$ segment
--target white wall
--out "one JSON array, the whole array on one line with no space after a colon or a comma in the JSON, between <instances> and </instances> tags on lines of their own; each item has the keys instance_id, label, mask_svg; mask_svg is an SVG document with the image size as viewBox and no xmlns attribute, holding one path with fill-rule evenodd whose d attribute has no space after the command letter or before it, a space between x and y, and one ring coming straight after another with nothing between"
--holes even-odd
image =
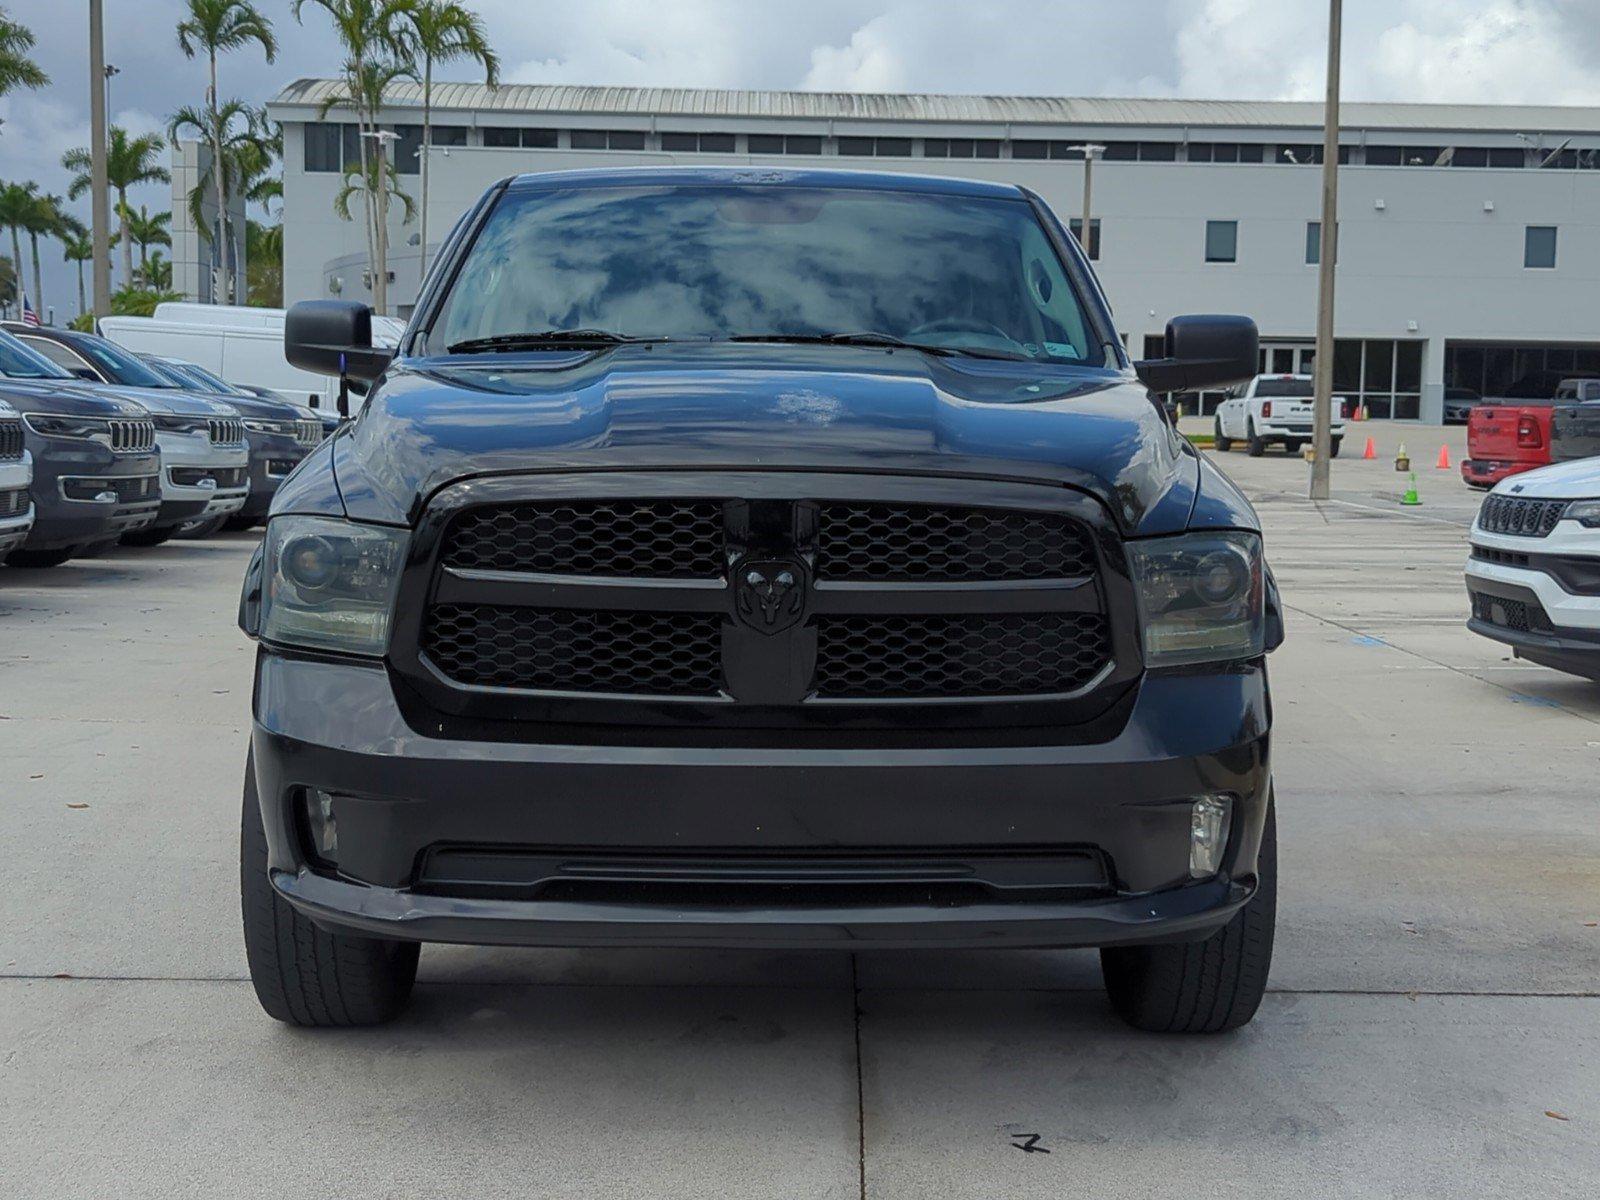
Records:
<instances>
[{"instance_id":1,"label":"white wall","mask_svg":"<svg viewBox=\"0 0 1600 1200\"><path fill-rule=\"evenodd\" d=\"M1471 338L1528 341L1598 341L1595 308L1600 289L1600 172L1358 166L1340 171L1340 246L1336 325L1339 337L1425 338L1423 416L1436 418L1441 397L1444 339ZM1094 214L1102 223L1102 255L1097 267L1132 352L1139 355L1145 334L1160 334L1168 317L1187 312L1240 312L1254 317L1265 336L1308 338L1314 334L1317 268L1305 263L1306 223L1320 215L1320 168L1294 165L1102 162L1094 168ZM662 163L837 167L950 175L1014 182L1037 190L1065 221L1081 208L1082 164L1067 161L802 157L468 148L434 151L429 241L442 239L461 212L493 181L518 172ZM361 226L339 221L332 208L340 176L304 173L298 125L286 125L286 300L328 295L326 264L364 251ZM1523 268L1524 228L1532 223L1559 227L1557 267L1552 271ZM397 216L390 237L397 256L393 303L409 303L416 289L415 250L404 245L416 226L401 226ZM1238 262L1208 265L1203 252L1206 219L1238 220ZM358 273L345 270L346 297L364 298Z\"/></svg>"}]
</instances>

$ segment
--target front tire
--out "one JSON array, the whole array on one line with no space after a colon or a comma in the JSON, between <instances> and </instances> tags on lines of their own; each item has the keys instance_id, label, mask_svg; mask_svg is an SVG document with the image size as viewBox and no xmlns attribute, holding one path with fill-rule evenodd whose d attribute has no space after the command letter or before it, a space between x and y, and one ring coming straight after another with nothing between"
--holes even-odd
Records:
<instances>
[{"instance_id":1,"label":"front tire","mask_svg":"<svg viewBox=\"0 0 1600 1200\"><path fill-rule=\"evenodd\" d=\"M270 1017L290 1024L315 1027L367 1026L388 1022L403 1012L415 984L420 944L333 933L317 927L276 894L269 881L267 845L256 791L253 760L247 761L241 829L241 887L243 924L249 971L260 1004Z\"/></svg>"},{"instance_id":2,"label":"front tire","mask_svg":"<svg viewBox=\"0 0 1600 1200\"><path fill-rule=\"evenodd\" d=\"M250 516L230 516L225 520L223 528L229 532L243 532L254 528L260 521L260 517Z\"/></svg>"},{"instance_id":3,"label":"front tire","mask_svg":"<svg viewBox=\"0 0 1600 1200\"><path fill-rule=\"evenodd\" d=\"M1260 457L1265 453L1266 442L1260 437L1252 420L1247 427L1247 452L1250 457Z\"/></svg>"},{"instance_id":4,"label":"front tire","mask_svg":"<svg viewBox=\"0 0 1600 1200\"><path fill-rule=\"evenodd\" d=\"M148 548L160 545L171 539L177 532L178 526L164 526L155 528L147 528L128 532L121 535L119 544L126 547Z\"/></svg>"},{"instance_id":5,"label":"front tire","mask_svg":"<svg viewBox=\"0 0 1600 1200\"><path fill-rule=\"evenodd\" d=\"M1230 451L1233 443L1232 439L1224 435L1220 414L1214 420L1214 448L1221 453Z\"/></svg>"},{"instance_id":6,"label":"front tire","mask_svg":"<svg viewBox=\"0 0 1600 1200\"><path fill-rule=\"evenodd\" d=\"M1342 442L1342 438L1336 438L1331 439L1330 446L1330 458L1338 458Z\"/></svg>"},{"instance_id":7,"label":"front tire","mask_svg":"<svg viewBox=\"0 0 1600 1200\"><path fill-rule=\"evenodd\" d=\"M1257 892L1226 926L1200 943L1105 948L1101 952L1103 977L1110 1000L1119 1017L1134 1027L1149 1032L1215 1033L1238 1029L1253 1018L1266 990L1274 936L1277 874L1275 807L1270 801L1259 854Z\"/></svg>"},{"instance_id":8,"label":"front tire","mask_svg":"<svg viewBox=\"0 0 1600 1200\"><path fill-rule=\"evenodd\" d=\"M15 568L28 569L49 569L63 564L75 556L77 552L78 547L63 547L46 550L32 550L20 549L12 552L5 560L6 564Z\"/></svg>"}]
</instances>

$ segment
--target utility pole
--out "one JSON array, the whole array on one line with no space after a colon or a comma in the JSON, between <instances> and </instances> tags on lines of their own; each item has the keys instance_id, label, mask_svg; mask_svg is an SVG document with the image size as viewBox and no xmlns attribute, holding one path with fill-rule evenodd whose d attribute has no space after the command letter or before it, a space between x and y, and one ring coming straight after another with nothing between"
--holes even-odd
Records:
<instances>
[{"instance_id":1,"label":"utility pole","mask_svg":"<svg viewBox=\"0 0 1600 1200\"><path fill-rule=\"evenodd\" d=\"M107 159L108 129L106 96L107 77L104 49L103 0L89 0L89 53L91 104L91 162L93 311L97 316L109 314L110 309L109 187Z\"/></svg>"},{"instance_id":2,"label":"utility pole","mask_svg":"<svg viewBox=\"0 0 1600 1200\"><path fill-rule=\"evenodd\" d=\"M1086 143L1068 148L1082 153L1084 157L1084 184L1080 234L1079 241L1085 257L1091 257L1092 203L1092 168L1095 157L1107 148L1102 144Z\"/></svg>"},{"instance_id":3,"label":"utility pole","mask_svg":"<svg viewBox=\"0 0 1600 1200\"><path fill-rule=\"evenodd\" d=\"M1326 500L1330 494L1332 382L1334 350L1334 315L1337 238L1337 198L1342 0L1330 0L1328 38L1327 85L1324 122L1321 223L1319 233L1318 313L1314 379L1313 457L1309 494L1312 500Z\"/></svg>"}]
</instances>

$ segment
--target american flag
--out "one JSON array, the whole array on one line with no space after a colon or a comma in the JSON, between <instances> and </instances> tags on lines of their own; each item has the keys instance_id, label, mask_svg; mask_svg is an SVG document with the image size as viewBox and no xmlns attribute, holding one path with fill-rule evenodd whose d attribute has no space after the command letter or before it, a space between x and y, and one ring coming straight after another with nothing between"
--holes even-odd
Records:
<instances>
[{"instance_id":1,"label":"american flag","mask_svg":"<svg viewBox=\"0 0 1600 1200\"><path fill-rule=\"evenodd\" d=\"M38 327L41 323L38 315L33 308L25 292L21 300L21 320L23 324L33 327Z\"/></svg>"}]
</instances>

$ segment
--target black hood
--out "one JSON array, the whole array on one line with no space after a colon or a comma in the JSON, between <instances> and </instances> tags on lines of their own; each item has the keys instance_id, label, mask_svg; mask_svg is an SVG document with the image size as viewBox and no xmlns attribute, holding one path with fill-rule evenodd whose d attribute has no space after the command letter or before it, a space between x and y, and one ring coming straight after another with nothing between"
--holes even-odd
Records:
<instances>
[{"instance_id":1,"label":"black hood","mask_svg":"<svg viewBox=\"0 0 1600 1200\"><path fill-rule=\"evenodd\" d=\"M112 389L71 380L32 380L0 379L0 395L21 413L40 412L58 415L139 418L147 418L151 413L144 406Z\"/></svg>"},{"instance_id":2,"label":"black hood","mask_svg":"<svg viewBox=\"0 0 1600 1200\"><path fill-rule=\"evenodd\" d=\"M598 354L553 353L397 363L334 449L335 472L347 512L359 519L408 525L438 488L472 476L556 470L701 468L872 471L1055 483L1100 497L1126 534L1168 533L1184 529L1194 502L1199 462L1156 411L1142 385L1126 374L1020 362L934 357L911 351L840 347L687 344L622 347Z\"/></svg>"}]
</instances>

